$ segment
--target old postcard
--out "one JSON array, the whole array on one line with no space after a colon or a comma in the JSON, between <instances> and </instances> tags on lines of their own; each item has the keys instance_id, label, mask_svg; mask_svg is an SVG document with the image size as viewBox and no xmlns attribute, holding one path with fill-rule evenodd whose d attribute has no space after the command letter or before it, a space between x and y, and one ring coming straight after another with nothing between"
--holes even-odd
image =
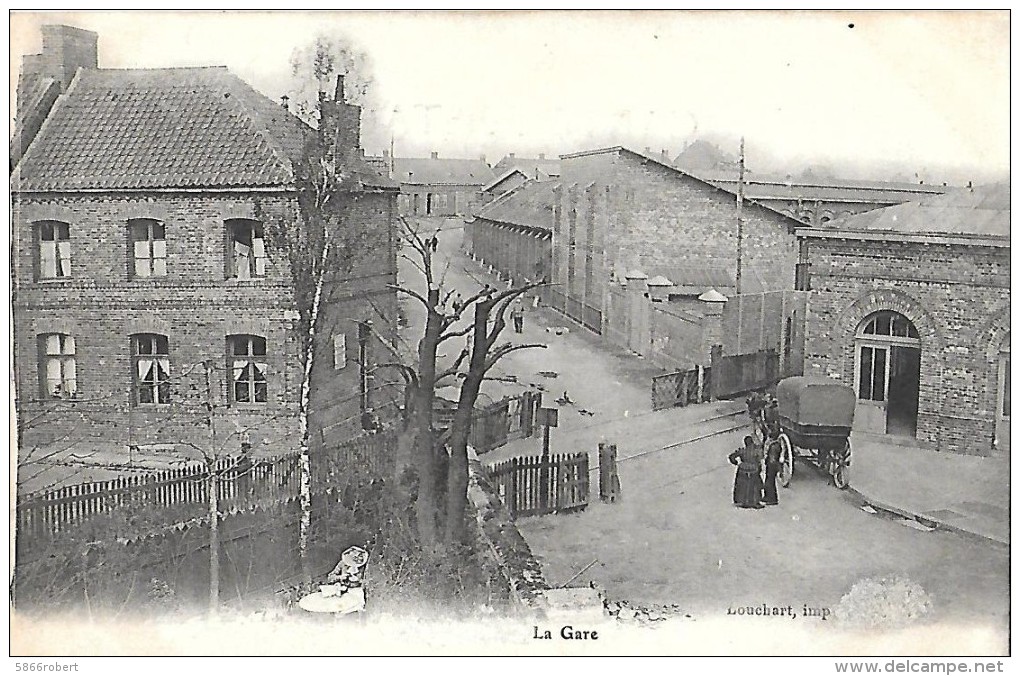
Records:
<instances>
[{"instance_id":1,"label":"old postcard","mask_svg":"<svg viewBox=\"0 0 1020 676\"><path fill-rule=\"evenodd\" d=\"M817 657L810 670L1001 671L1010 650L1010 131L1008 11L614 12L21 12L10 14L11 386L11 650L20 671L74 670L86 655L617 655Z\"/></svg>"}]
</instances>

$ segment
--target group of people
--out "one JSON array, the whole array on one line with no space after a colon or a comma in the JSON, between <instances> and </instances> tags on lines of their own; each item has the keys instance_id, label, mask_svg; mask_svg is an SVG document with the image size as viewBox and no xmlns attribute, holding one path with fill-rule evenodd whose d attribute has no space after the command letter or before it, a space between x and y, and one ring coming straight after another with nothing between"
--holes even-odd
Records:
<instances>
[{"instance_id":1,"label":"group of people","mask_svg":"<svg viewBox=\"0 0 1020 676\"><path fill-rule=\"evenodd\" d=\"M779 436L778 424L770 422L766 428L762 445L764 449L756 443L755 438L749 435L744 437L744 446L729 455L729 462L737 467L733 491L733 503L740 508L762 509L765 505L779 505L777 482L777 478L782 466L781 447L780 443L769 443Z\"/></svg>"}]
</instances>

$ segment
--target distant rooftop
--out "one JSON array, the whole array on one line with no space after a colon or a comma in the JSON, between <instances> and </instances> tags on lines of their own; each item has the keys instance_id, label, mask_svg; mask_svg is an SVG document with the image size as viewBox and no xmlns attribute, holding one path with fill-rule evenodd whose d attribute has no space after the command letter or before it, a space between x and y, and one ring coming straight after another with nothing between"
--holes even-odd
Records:
<instances>
[{"instance_id":1,"label":"distant rooftop","mask_svg":"<svg viewBox=\"0 0 1020 676\"><path fill-rule=\"evenodd\" d=\"M551 233L554 227L553 206L555 199L554 191L558 183L551 181L531 181L506 193L487 205L478 212L477 217L491 221L545 230Z\"/></svg>"},{"instance_id":2,"label":"distant rooftop","mask_svg":"<svg viewBox=\"0 0 1020 676\"><path fill-rule=\"evenodd\" d=\"M1000 183L987 186L954 189L943 195L935 196L833 220L818 232L822 236L831 233L847 234L856 233L931 236L960 236L1004 240L1007 247L1010 233L1010 183Z\"/></svg>"},{"instance_id":3,"label":"distant rooftop","mask_svg":"<svg viewBox=\"0 0 1020 676\"><path fill-rule=\"evenodd\" d=\"M461 159L434 156L427 158L393 158L394 171L393 179L401 183L419 185L474 185L481 186L489 183L496 177L491 169L482 159Z\"/></svg>"},{"instance_id":4,"label":"distant rooftop","mask_svg":"<svg viewBox=\"0 0 1020 676\"><path fill-rule=\"evenodd\" d=\"M560 160L556 157L549 158L544 156L534 157L519 157L514 154L508 154L493 166L493 171L496 176L500 176L514 169L518 169L529 178L540 180L559 177L560 173Z\"/></svg>"}]
</instances>

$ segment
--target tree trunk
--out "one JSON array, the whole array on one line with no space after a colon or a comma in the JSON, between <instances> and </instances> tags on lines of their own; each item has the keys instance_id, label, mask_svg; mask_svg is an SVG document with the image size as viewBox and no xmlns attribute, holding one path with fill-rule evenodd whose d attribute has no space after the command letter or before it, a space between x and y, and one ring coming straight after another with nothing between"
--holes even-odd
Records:
<instances>
[{"instance_id":1,"label":"tree trunk","mask_svg":"<svg viewBox=\"0 0 1020 676\"><path fill-rule=\"evenodd\" d=\"M209 475L208 484L208 497L210 521L209 541L210 553L210 582L209 611L210 615L216 615L219 607L219 548L218 515L218 477L216 471L216 461L213 457L207 461Z\"/></svg>"},{"instance_id":2,"label":"tree trunk","mask_svg":"<svg viewBox=\"0 0 1020 676\"><path fill-rule=\"evenodd\" d=\"M418 493L416 512L419 535L424 543L434 543L437 538L437 493L435 483L435 440L432 422L435 392L436 368L436 356L441 329L442 315L438 314L439 288L432 288L428 293L429 305L424 336L419 345L419 382L414 398L414 409L411 420L413 430L418 474Z\"/></svg>"},{"instance_id":3,"label":"tree trunk","mask_svg":"<svg viewBox=\"0 0 1020 676\"><path fill-rule=\"evenodd\" d=\"M299 406L300 454L299 458L300 490L299 559L303 577L306 583L311 581L311 572L308 551L308 542L311 520L310 432L309 421L310 397L310 381L314 365L315 341L323 291L326 262L328 262L330 247L328 232L323 245L318 273L315 277L315 287L311 305L308 311L308 335L304 353L303 374L301 385Z\"/></svg>"},{"instance_id":4,"label":"tree trunk","mask_svg":"<svg viewBox=\"0 0 1020 676\"><path fill-rule=\"evenodd\" d=\"M450 444L450 460L447 479L447 497L444 539L449 544L460 542L464 535L465 506L467 501L468 467L467 446L475 405L486 370L485 365L488 354L489 342L487 331L489 314L493 306L490 301L482 301L475 305L474 327L468 372L461 386L457 409L454 418Z\"/></svg>"}]
</instances>

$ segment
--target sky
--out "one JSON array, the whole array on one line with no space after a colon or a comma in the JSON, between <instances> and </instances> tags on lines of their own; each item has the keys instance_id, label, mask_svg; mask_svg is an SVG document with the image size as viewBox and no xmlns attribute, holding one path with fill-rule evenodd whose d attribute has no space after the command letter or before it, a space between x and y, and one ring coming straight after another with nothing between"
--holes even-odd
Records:
<instances>
[{"instance_id":1,"label":"sky","mask_svg":"<svg viewBox=\"0 0 1020 676\"><path fill-rule=\"evenodd\" d=\"M486 156L491 165L506 153L555 155L616 145L678 154L693 138L707 138L736 155L741 135L746 138L747 162L751 170L792 173L811 165L837 176L908 179L914 175L953 182L998 180L1009 170L1009 12L723 11L681 12L177 12L16 12L11 15L11 88L13 92L22 55L39 51L41 23L66 23L98 32L100 68L224 65L274 100L291 89L290 56L318 35L344 36L368 54L374 81L372 121L365 124L364 146L377 155L393 140L397 156Z\"/></svg>"}]
</instances>

